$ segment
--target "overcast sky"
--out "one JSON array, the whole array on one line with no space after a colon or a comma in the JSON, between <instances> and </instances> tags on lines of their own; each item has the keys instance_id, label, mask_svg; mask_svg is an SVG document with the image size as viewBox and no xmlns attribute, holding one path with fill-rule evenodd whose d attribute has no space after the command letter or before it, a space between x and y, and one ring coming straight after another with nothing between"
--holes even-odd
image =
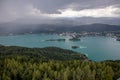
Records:
<instances>
[{"instance_id":1,"label":"overcast sky","mask_svg":"<svg viewBox=\"0 0 120 80\"><path fill-rule=\"evenodd\" d=\"M102 20L109 20L113 19L112 21L120 20L120 0L0 0L0 23L6 22L10 22L15 21L21 19L32 19L30 20L39 19L41 20L46 19L50 20L53 19L72 19L77 20L81 18L82 19L83 17L87 17L100 20L100 22L102 17Z\"/></svg>"}]
</instances>

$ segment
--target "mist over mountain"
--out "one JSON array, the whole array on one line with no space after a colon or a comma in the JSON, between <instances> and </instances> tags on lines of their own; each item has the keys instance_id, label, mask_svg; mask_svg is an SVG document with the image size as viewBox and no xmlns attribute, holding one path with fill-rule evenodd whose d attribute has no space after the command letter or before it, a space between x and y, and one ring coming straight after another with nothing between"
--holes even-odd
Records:
<instances>
[{"instance_id":1,"label":"mist over mountain","mask_svg":"<svg viewBox=\"0 0 120 80\"><path fill-rule=\"evenodd\" d=\"M47 1L39 0L1 0L0 3L0 34L19 33L28 33L32 32L33 33L50 32L54 32L73 31L78 31L76 32L85 31L114 31L119 30L120 20L120 1L118 0L107 0L103 1L87 0L83 1L83 0L59 0L51 0ZM97 25L92 25L95 24L98 23Z\"/></svg>"},{"instance_id":2,"label":"mist over mountain","mask_svg":"<svg viewBox=\"0 0 120 80\"><path fill-rule=\"evenodd\" d=\"M120 31L120 25L116 25L108 24L101 23L85 24L86 23L77 24L72 21L68 21L67 23L63 20L59 21L55 21L54 23L33 23L35 24L31 23L21 23L23 22L19 23L15 22L16 23L8 23L0 24L0 34L2 35L6 34L5 35L13 33L11 34L18 34L33 33L54 33L69 32L80 32L84 31L91 32L97 32L112 31Z\"/></svg>"}]
</instances>

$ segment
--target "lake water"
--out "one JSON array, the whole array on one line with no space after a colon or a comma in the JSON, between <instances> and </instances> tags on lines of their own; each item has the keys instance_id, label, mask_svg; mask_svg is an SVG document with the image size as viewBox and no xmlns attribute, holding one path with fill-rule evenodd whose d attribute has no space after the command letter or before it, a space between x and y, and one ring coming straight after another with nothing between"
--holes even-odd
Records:
<instances>
[{"instance_id":1,"label":"lake water","mask_svg":"<svg viewBox=\"0 0 120 80\"><path fill-rule=\"evenodd\" d=\"M114 38L108 37L83 37L82 36L81 41L75 41L77 42L69 41L68 38L70 37L63 37L53 34L55 35L39 34L28 34L26 35L9 36L1 36L0 39L0 44L10 46L18 46L31 47L29 48L36 47L45 47L54 46L66 49L74 50L75 51L80 52L87 55L89 58L89 59L97 61L109 60L113 60L120 59L120 42L115 40ZM64 38L66 39L65 43L64 41L57 42L59 41L46 41L44 40L53 39L58 39L60 38ZM80 48L74 49L71 48L71 46L80 46Z\"/></svg>"}]
</instances>

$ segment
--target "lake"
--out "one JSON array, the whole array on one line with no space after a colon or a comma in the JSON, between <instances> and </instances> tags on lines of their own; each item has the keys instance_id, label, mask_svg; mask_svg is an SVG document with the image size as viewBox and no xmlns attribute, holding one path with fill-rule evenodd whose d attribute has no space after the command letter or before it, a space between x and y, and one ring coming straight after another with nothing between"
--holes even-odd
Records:
<instances>
[{"instance_id":1,"label":"lake","mask_svg":"<svg viewBox=\"0 0 120 80\"><path fill-rule=\"evenodd\" d=\"M9 36L0 36L0 44L10 46L21 46L33 48L34 47L40 47L40 48L52 46L58 47L66 49L69 49L75 51L80 52L87 55L89 58L89 59L97 61L109 60L113 60L120 59L120 42L115 40L114 38L108 37L81 37L81 41L68 41L69 37L64 37L53 34L50 35L46 34L27 34L25 35ZM63 39L64 38L67 40L65 41L46 41L44 40L53 39L59 39L59 38ZM74 49L71 48L71 46L80 46L80 48Z\"/></svg>"}]
</instances>

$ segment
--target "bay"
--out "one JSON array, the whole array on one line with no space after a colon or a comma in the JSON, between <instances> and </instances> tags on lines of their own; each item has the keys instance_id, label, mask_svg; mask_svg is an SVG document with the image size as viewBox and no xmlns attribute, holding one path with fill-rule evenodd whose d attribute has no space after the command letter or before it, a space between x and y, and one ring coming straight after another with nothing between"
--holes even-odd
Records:
<instances>
[{"instance_id":1,"label":"bay","mask_svg":"<svg viewBox=\"0 0 120 80\"><path fill-rule=\"evenodd\" d=\"M56 34L27 34L25 35L8 36L0 36L0 44L8 46L20 46L33 48L34 47L38 47L40 48L53 46L55 47L59 47L65 49L67 49L79 52L87 55L89 59L96 61L111 60L115 60L120 59L120 42L113 38L109 37L99 37L101 36L93 37L80 37L81 41L68 41L69 37L61 36L60 36ZM44 40L55 39L64 39L65 37L66 41L46 41ZM74 49L71 48L71 46L80 46L80 48Z\"/></svg>"}]
</instances>

